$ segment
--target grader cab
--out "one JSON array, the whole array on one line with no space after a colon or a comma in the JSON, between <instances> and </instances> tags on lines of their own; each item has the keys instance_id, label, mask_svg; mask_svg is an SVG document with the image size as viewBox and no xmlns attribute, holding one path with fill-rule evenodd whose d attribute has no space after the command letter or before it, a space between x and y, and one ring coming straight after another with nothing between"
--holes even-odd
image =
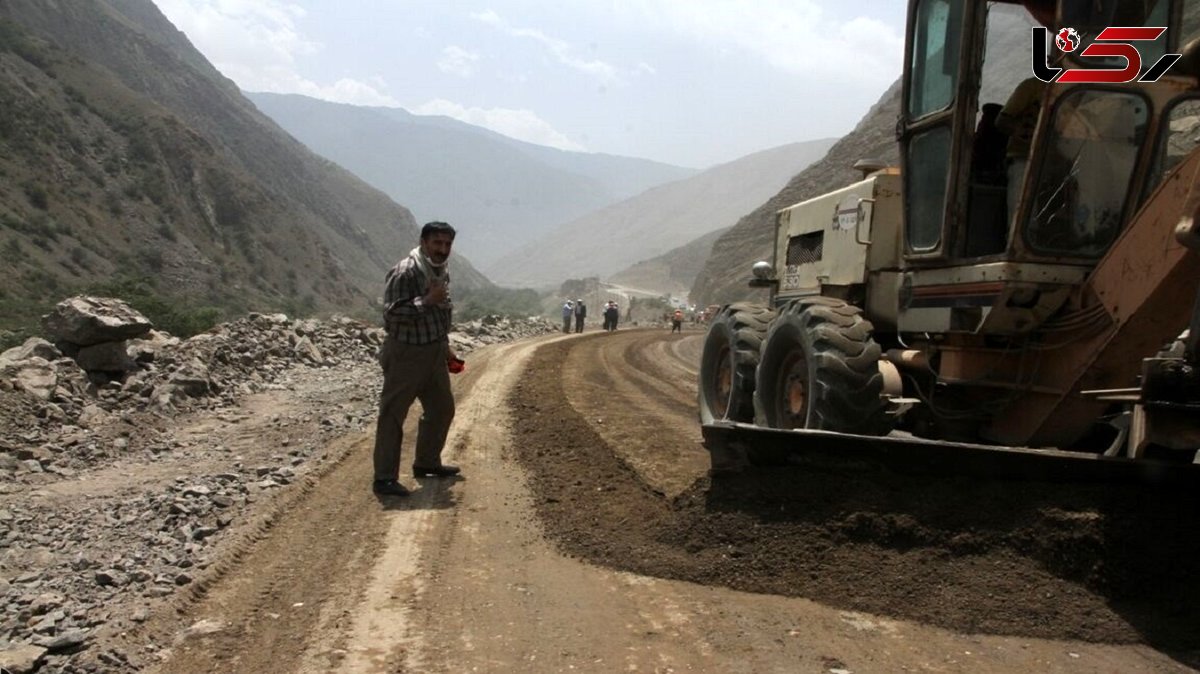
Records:
<instances>
[{"instance_id":1,"label":"grader cab","mask_svg":"<svg viewBox=\"0 0 1200 674\"><path fill-rule=\"evenodd\" d=\"M900 167L862 162L863 180L778 212L773 261L756 263L750 285L769 288L769 302L727 304L712 318L704 346L699 381L700 417L715 473L810 452L860 453L935 466L966 460L994 473L994 457L1005 456L1016 474L1196 476L1200 433L1200 94L1192 45L1184 49L1185 28L1200 10L1183 0L1050 1L912 0L909 6L901 114L897 125ZM1110 26L1146 30L1104 34ZM1130 43L1104 36L1138 36Z\"/></svg>"}]
</instances>

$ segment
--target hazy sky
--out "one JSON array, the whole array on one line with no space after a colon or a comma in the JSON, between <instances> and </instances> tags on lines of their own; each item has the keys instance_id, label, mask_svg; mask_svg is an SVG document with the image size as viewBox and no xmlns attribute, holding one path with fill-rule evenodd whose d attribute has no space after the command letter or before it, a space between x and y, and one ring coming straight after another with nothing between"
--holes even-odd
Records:
<instances>
[{"instance_id":1,"label":"hazy sky","mask_svg":"<svg viewBox=\"0 0 1200 674\"><path fill-rule=\"evenodd\" d=\"M905 3L900 0L490 0L154 0L163 12L220 71L246 90L301 94L351 104L398 106L415 113L447 115L521 139L567 149L643 157L699 169L790 142L842 135L851 129L900 72Z\"/></svg>"}]
</instances>

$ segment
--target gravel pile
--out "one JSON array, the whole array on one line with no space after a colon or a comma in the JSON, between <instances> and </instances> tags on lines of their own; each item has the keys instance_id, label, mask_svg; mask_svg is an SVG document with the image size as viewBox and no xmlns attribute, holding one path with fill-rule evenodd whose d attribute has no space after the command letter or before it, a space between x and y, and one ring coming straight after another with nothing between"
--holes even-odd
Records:
<instances>
[{"instance_id":1,"label":"gravel pile","mask_svg":"<svg viewBox=\"0 0 1200 674\"><path fill-rule=\"evenodd\" d=\"M222 536L254 503L300 480L335 438L372 427L380 379L374 357L385 336L380 328L347 318L293 320L281 314L253 314L183 341L152 329L146 320L114 300L72 297L74 305L101 316L85 321L125 335L118 339L74 335L75 343L52 333L0 354L0 668L10 672L78 672L133 671L154 655L155 645L140 653L124 653L92 642L100 627L122 629L146 620L155 601L187 588L211 564ZM556 331L546 319L514 320L490 317L454 326L453 347L462 356L482 346ZM263 415L237 407L250 394L282 390L297 401L295 411ZM183 434L181 424L206 414L212 423L212 434ZM86 482L89 498L73 497ZM132 330L121 321L144 324Z\"/></svg>"},{"instance_id":2,"label":"gravel pile","mask_svg":"<svg viewBox=\"0 0 1200 674\"><path fill-rule=\"evenodd\" d=\"M347 318L293 320L282 314L252 314L183 341L151 329L147 320L117 300L86 298L93 312L109 311L108 322L125 319L143 326L142 337L80 347L77 343L34 338L0 355L0 400L6 401L0 422L0 485L5 473L54 472L69 478L78 470L122 452L134 444L145 444L146 438L131 439L147 414L168 418L185 411L230 407L245 395L275 388L281 374L296 366L330 369L373 361L385 336L383 329ZM556 331L546 318L513 319L491 316L456 326L450 341L460 356L482 346ZM113 357L104 369L84 369L78 357L91 351L84 364L96 363L95 350L119 344L127 358ZM96 443L97 430L124 422L124 439L107 437L108 443ZM124 361L130 369L112 366L111 362Z\"/></svg>"}]
</instances>

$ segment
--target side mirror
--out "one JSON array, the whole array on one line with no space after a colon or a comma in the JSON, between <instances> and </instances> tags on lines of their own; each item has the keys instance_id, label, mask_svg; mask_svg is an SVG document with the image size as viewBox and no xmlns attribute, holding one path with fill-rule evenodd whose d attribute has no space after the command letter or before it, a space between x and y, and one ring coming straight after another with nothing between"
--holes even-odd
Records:
<instances>
[{"instance_id":1,"label":"side mirror","mask_svg":"<svg viewBox=\"0 0 1200 674\"><path fill-rule=\"evenodd\" d=\"M774 267L769 263L765 261L758 261L752 267L752 272L753 278L749 283L750 287L773 287L778 285L778 280L774 278Z\"/></svg>"}]
</instances>

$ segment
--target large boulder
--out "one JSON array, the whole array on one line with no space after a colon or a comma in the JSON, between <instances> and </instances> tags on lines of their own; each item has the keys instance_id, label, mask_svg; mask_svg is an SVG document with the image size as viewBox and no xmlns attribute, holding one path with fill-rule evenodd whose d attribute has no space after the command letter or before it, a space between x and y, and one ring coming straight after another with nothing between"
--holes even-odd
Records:
<instances>
[{"instance_id":1,"label":"large boulder","mask_svg":"<svg viewBox=\"0 0 1200 674\"><path fill-rule=\"evenodd\" d=\"M139 363L154 362L159 352L163 350L180 345L180 339L167 333L151 329L143 339L129 340L127 351L129 356Z\"/></svg>"},{"instance_id":2,"label":"large boulder","mask_svg":"<svg viewBox=\"0 0 1200 674\"><path fill-rule=\"evenodd\" d=\"M0 361L0 378L11 380L17 389L25 391L42 400L50 400L58 384L58 378L54 365L37 355L18 361Z\"/></svg>"},{"instance_id":3,"label":"large boulder","mask_svg":"<svg viewBox=\"0 0 1200 674\"><path fill-rule=\"evenodd\" d=\"M39 668L48 650L44 647L26 644L10 646L0 651L0 670L17 674L31 674Z\"/></svg>"},{"instance_id":4,"label":"large boulder","mask_svg":"<svg viewBox=\"0 0 1200 674\"><path fill-rule=\"evenodd\" d=\"M179 370L171 374L168 380L168 386L189 397L201 397L206 395L215 388L208 368L199 362L194 361Z\"/></svg>"},{"instance_id":5,"label":"large boulder","mask_svg":"<svg viewBox=\"0 0 1200 674\"><path fill-rule=\"evenodd\" d=\"M320 364L324 363L324 357L319 349L308 336L300 339L293 348L296 357L314 364Z\"/></svg>"},{"instance_id":6,"label":"large boulder","mask_svg":"<svg viewBox=\"0 0 1200 674\"><path fill-rule=\"evenodd\" d=\"M81 368L89 372L129 372L138 369L138 365L128 352L128 344L124 341L114 341L101 343L81 348L75 356L75 360Z\"/></svg>"},{"instance_id":7,"label":"large boulder","mask_svg":"<svg viewBox=\"0 0 1200 674\"><path fill-rule=\"evenodd\" d=\"M30 337L21 345L7 350L0 354L0 361L12 362L25 360L36 356L51 362L63 356L61 352L48 341L39 337Z\"/></svg>"},{"instance_id":8,"label":"large boulder","mask_svg":"<svg viewBox=\"0 0 1200 674\"><path fill-rule=\"evenodd\" d=\"M77 296L61 301L51 313L42 318L43 328L47 336L52 342L69 344L82 347L107 342L119 342L143 336L154 327L147 318L121 300L109 298Z\"/></svg>"}]
</instances>

